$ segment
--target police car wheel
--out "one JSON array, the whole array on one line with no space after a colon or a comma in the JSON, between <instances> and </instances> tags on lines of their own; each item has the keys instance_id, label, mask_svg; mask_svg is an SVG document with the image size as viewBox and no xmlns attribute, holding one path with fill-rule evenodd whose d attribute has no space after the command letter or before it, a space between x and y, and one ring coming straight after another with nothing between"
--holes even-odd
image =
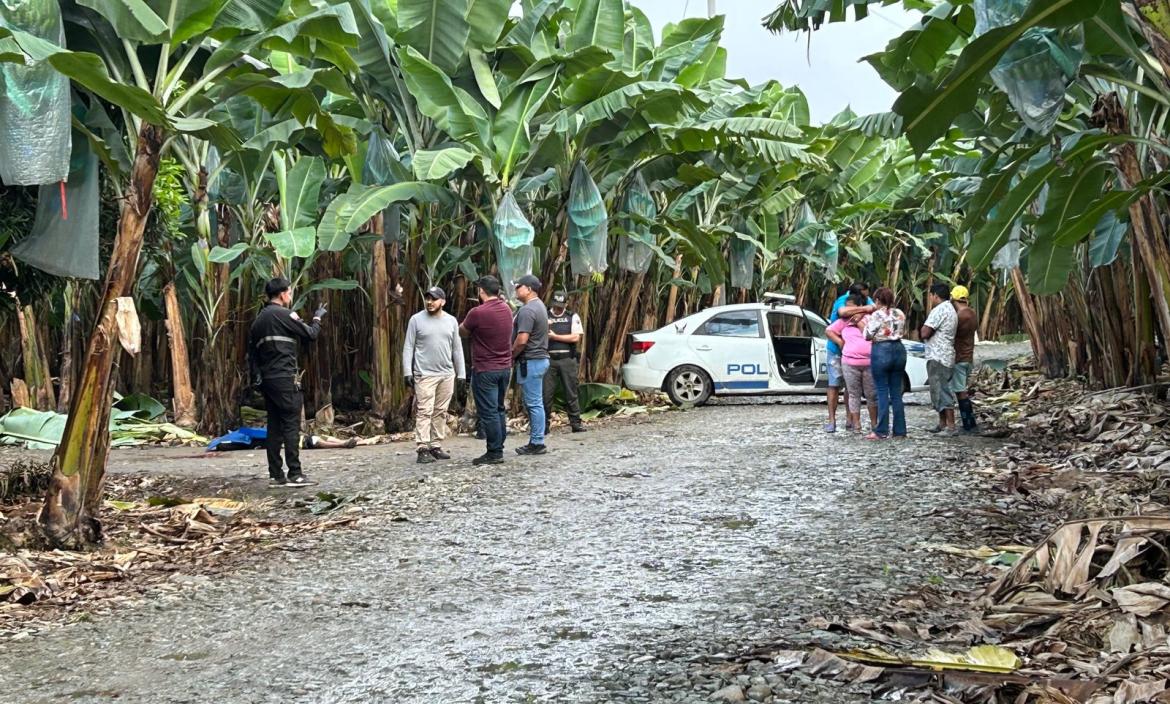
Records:
<instances>
[{"instance_id":1,"label":"police car wheel","mask_svg":"<svg viewBox=\"0 0 1170 704\"><path fill-rule=\"evenodd\" d=\"M672 402L677 405L701 405L707 402L711 396L713 389L711 379L702 369L688 364L675 369L667 377L665 391Z\"/></svg>"}]
</instances>

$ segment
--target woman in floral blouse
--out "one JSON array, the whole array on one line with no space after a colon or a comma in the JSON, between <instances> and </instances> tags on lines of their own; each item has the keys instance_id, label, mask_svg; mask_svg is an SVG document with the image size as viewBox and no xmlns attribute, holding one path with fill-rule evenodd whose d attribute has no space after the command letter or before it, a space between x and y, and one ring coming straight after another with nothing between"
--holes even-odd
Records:
<instances>
[{"instance_id":1,"label":"woman in floral blouse","mask_svg":"<svg viewBox=\"0 0 1170 704\"><path fill-rule=\"evenodd\" d=\"M905 347L902 340L906 324L905 314L894 306L894 293L887 287L882 287L873 293L875 304L865 329L866 338L872 341L871 369L877 394L878 412L877 424L866 438L872 440L888 438L891 412L894 437L903 438L907 435L903 398L903 382L907 359Z\"/></svg>"}]
</instances>

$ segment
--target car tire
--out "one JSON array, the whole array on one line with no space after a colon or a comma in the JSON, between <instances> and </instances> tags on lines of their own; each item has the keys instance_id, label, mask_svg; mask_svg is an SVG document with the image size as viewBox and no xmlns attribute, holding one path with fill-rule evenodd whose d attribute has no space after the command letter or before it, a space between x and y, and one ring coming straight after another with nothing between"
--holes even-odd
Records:
<instances>
[{"instance_id":1,"label":"car tire","mask_svg":"<svg viewBox=\"0 0 1170 704\"><path fill-rule=\"evenodd\" d=\"M703 405L709 400L713 393L713 384L709 375L699 367L691 365L683 365L671 371L668 375L663 389L673 404L680 406L687 405Z\"/></svg>"},{"instance_id":2,"label":"car tire","mask_svg":"<svg viewBox=\"0 0 1170 704\"><path fill-rule=\"evenodd\" d=\"M912 392L912 384L910 378L908 374L904 373L903 388L903 393L907 394Z\"/></svg>"}]
</instances>

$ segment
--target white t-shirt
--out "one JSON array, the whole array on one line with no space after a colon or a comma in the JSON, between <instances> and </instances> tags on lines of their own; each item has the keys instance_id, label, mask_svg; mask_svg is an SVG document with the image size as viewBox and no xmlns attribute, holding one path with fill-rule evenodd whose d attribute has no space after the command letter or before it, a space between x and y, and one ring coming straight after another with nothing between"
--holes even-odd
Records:
<instances>
[{"instance_id":1,"label":"white t-shirt","mask_svg":"<svg viewBox=\"0 0 1170 704\"><path fill-rule=\"evenodd\" d=\"M924 324L934 330L933 335L925 342L926 348L926 360L937 362L947 367L953 367L955 362L954 344L958 321L957 313L953 305L945 302L933 308Z\"/></svg>"}]
</instances>

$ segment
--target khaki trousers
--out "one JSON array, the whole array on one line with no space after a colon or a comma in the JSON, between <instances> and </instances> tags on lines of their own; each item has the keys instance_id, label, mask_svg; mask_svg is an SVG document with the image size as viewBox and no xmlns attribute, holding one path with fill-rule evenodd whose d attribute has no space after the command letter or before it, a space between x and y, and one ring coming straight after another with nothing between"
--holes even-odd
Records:
<instances>
[{"instance_id":1,"label":"khaki trousers","mask_svg":"<svg viewBox=\"0 0 1170 704\"><path fill-rule=\"evenodd\" d=\"M454 393L455 375L441 377L437 376L423 377L415 377L414 388L416 407L415 440L419 448L437 447L445 436L447 428L446 419L447 409Z\"/></svg>"}]
</instances>

